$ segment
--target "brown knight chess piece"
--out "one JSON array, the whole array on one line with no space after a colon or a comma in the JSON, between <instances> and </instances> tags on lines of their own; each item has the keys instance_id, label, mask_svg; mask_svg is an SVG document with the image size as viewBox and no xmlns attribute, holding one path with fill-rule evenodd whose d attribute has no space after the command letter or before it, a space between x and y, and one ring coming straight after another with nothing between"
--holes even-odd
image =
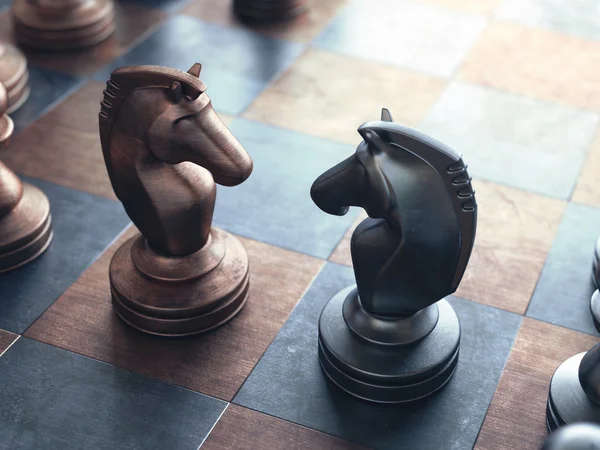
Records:
<instances>
[{"instance_id":1,"label":"brown knight chess piece","mask_svg":"<svg viewBox=\"0 0 600 450\"><path fill-rule=\"evenodd\" d=\"M20 107L27 99L30 93L30 88L28 84L29 76L26 59L22 53L14 46L8 43L0 42L0 80L7 92L8 98L8 108L6 112L10 114Z\"/></svg>"},{"instance_id":2,"label":"brown knight chess piece","mask_svg":"<svg viewBox=\"0 0 600 450\"><path fill-rule=\"evenodd\" d=\"M49 202L44 193L37 188L27 183L22 183L19 179L10 169L0 162L0 273L17 268L33 260L43 253L49 245L53 237ZM5 114L8 102L8 96L5 87L0 82L0 151L8 145L13 129L12 120Z\"/></svg>"},{"instance_id":3,"label":"brown knight chess piece","mask_svg":"<svg viewBox=\"0 0 600 450\"><path fill-rule=\"evenodd\" d=\"M215 113L203 82L199 79L201 66L197 63L187 73L163 67L151 66L136 66L120 68L113 72L105 90L100 115L100 137L107 170L115 193L141 234L129 240L118 249L110 264L110 279L113 304L118 315L131 326L148 333L167 336L182 336L208 331L233 318L246 302L249 283L249 265L246 252L240 241L225 231L211 227L216 195L216 183L227 186L239 185L250 176L253 166L252 159Z\"/></svg>"},{"instance_id":4,"label":"brown knight chess piece","mask_svg":"<svg viewBox=\"0 0 600 450\"><path fill-rule=\"evenodd\" d=\"M115 30L114 9L114 0L15 0L12 6L12 15L16 39L20 44L33 48L44 50L70 50L79 49L95 45L111 36Z\"/></svg>"}]
</instances>

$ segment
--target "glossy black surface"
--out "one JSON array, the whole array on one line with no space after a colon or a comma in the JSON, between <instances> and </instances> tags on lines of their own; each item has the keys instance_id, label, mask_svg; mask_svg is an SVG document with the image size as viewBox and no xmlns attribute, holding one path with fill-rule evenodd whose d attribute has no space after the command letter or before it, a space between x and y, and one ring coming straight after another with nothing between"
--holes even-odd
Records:
<instances>
[{"instance_id":1,"label":"glossy black surface","mask_svg":"<svg viewBox=\"0 0 600 450\"><path fill-rule=\"evenodd\" d=\"M579 423L560 428L551 434L546 440L543 445L542 450L600 450L600 426L588 423Z\"/></svg>"},{"instance_id":2,"label":"glossy black surface","mask_svg":"<svg viewBox=\"0 0 600 450\"><path fill-rule=\"evenodd\" d=\"M343 290L331 299L323 310L319 320L319 357L324 372L333 383L348 393L362 399L380 403L396 403L412 401L431 395L443 387L454 374L459 357L460 327L456 314L447 301L443 300L433 305L439 312L431 330L415 342L409 335L409 345L403 342L404 335L394 335L400 342L381 342L380 337L390 337L388 333L375 334L353 331L348 322L348 317L343 314L347 305L357 300L356 288L352 286ZM412 320L408 318L397 321L386 320L379 323L370 322L372 331L388 331L395 328L403 329L401 322Z\"/></svg>"},{"instance_id":3,"label":"glossy black surface","mask_svg":"<svg viewBox=\"0 0 600 450\"><path fill-rule=\"evenodd\" d=\"M271 79L290 65L303 49L302 45L261 36L240 28L227 28L207 23L185 16L174 16L147 38L94 76L98 81L105 81L113 70L121 66L136 65L157 65L171 67L181 70L186 70L198 61L203 66L202 77L208 88L207 93L212 100L217 111L232 114L241 113L266 86Z\"/></svg>"},{"instance_id":4,"label":"glossy black surface","mask_svg":"<svg viewBox=\"0 0 600 450\"><path fill-rule=\"evenodd\" d=\"M102 252L127 225L129 220L118 202L30 178L25 177L22 179L39 187L49 198L54 230L54 238L46 252L36 260L16 270L0 275L0 296L2 307L0 315L0 328L20 334L32 324L80 275Z\"/></svg>"},{"instance_id":5,"label":"glossy black surface","mask_svg":"<svg viewBox=\"0 0 600 450\"><path fill-rule=\"evenodd\" d=\"M352 234L351 245L352 258L360 300L365 309L375 315L386 316L409 316L455 292L467 266L475 238L477 211L475 196L465 164L457 152L432 138L417 131L392 122L389 112L384 108L381 120L365 123L357 130L363 138L355 153L319 176L312 185L310 193L314 203L326 213L340 216L345 215L349 206L360 206L369 215Z\"/></svg>"},{"instance_id":6,"label":"glossy black surface","mask_svg":"<svg viewBox=\"0 0 600 450\"><path fill-rule=\"evenodd\" d=\"M537 284L526 314L530 317L583 332L597 335L590 312L590 299L595 289L590 274L590 268L593 258L595 244L598 238L598 225L600 221L600 210L580 204L570 203L566 209L552 246Z\"/></svg>"},{"instance_id":7,"label":"glossy black surface","mask_svg":"<svg viewBox=\"0 0 600 450\"><path fill-rule=\"evenodd\" d=\"M30 66L29 69L29 84L31 88L31 94L25 103L15 112L11 116L15 125L15 133L17 133L49 110L63 98L74 91L83 83L83 79L70 75L60 73L46 69Z\"/></svg>"},{"instance_id":8,"label":"glossy black surface","mask_svg":"<svg viewBox=\"0 0 600 450\"><path fill-rule=\"evenodd\" d=\"M551 431L558 427L579 422L587 422L600 424L600 406L592 401L584 390L580 381L580 365L586 353L581 353L568 359L558 367L551 380L547 405L547 425ZM584 380L588 380L588 387L593 378L593 371L583 374ZM598 348L591 356L598 362Z\"/></svg>"},{"instance_id":9,"label":"glossy black surface","mask_svg":"<svg viewBox=\"0 0 600 450\"><path fill-rule=\"evenodd\" d=\"M355 210L343 218L333 217L322 213L312 202L308 194L314 178L352 150L350 146L304 135L291 131L242 119L236 119L228 127L251 156L254 163L253 174L241 186L218 188L214 219L215 225L234 233L271 244L323 258L328 257L359 212Z\"/></svg>"},{"instance_id":10,"label":"glossy black surface","mask_svg":"<svg viewBox=\"0 0 600 450\"><path fill-rule=\"evenodd\" d=\"M357 400L330 386L320 368L318 354L318 323L320 312L332 296L354 282L352 269L328 262L300 302L236 397L234 402L272 415L378 449L418 449L423 450L447 448L451 442L454 448L472 448L503 369L521 320L517 315L461 299L451 298L450 303L458 314L462 329L460 361L455 374L446 387L435 395L421 401L404 405L378 406Z\"/></svg>"},{"instance_id":11,"label":"glossy black surface","mask_svg":"<svg viewBox=\"0 0 600 450\"><path fill-rule=\"evenodd\" d=\"M94 449L99 450L168 449L197 450L225 407L225 402L179 387L160 382L74 353L21 337L0 359L0 448L15 450L43 449L48 450Z\"/></svg>"}]
</instances>

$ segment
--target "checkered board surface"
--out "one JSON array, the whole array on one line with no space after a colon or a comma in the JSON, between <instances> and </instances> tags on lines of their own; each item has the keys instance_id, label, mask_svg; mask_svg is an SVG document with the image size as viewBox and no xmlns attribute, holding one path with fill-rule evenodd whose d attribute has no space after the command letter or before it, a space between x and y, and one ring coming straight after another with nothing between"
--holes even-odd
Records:
<instances>
[{"instance_id":1,"label":"checkered board surface","mask_svg":"<svg viewBox=\"0 0 600 450\"><path fill-rule=\"evenodd\" d=\"M239 24L231 15L229 2L217 0L119 0L117 36L86 52L54 55L27 51L33 91L27 103L13 115L17 131L2 160L26 180L42 188L50 199L56 236L48 251L35 262L0 278L0 449L359 449L538 449L546 435L545 407L550 376L561 362L598 342L589 311L593 246L600 232L600 88L600 16L596 0L321 0L313 2L309 15L282 27L252 28ZM377 407L350 399L328 385L319 369L317 354L317 320L324 303L335 293L354 282L349 251L349 236L364 214L355 209L342 219L320 212L307 195L314 178L352 153L361 139L355 129L364 121L377 119L382 106L390 109L396 121L419 129L459 150L469 165L479 205L477 238L470 264L456 296L450 299L462 325L461 355L456 375L443 390L423 402L397 407ZM108 264L117 247L135 232L109 184L100 149L97 120L103 87L112 69L123 65L156 64L187 70L195 61L203 64L202 75L215 108L254 159L255 173L239 187L219 189L214 224L241 237L251 261L251 287L248 304L232 322L203 336L173 340L148 336L128 328L114 315L109 298ZM0 39L13 41L7 0L0 0Z\"/></svg>"}]
</instances>

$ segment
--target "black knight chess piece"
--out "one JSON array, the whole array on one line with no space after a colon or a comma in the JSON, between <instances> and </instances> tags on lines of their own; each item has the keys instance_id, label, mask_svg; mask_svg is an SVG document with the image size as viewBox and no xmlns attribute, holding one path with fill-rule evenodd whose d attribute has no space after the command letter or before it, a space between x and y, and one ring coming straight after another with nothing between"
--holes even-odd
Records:
<instances>
[{"instance_id":1,"label":"black knight chess piece","mask_svg":"<svg viewBox=\"0 0 600 450\"><path fill-rule=\"evenodd\" d=\"M384 108L381 120L363 124L358 130L363 139L355 154L321 175L311 187L311 197L318 207L329 214L344 215L352 205L364 208L369 216L354 232L350 243L356 283L335 295L324 308L319 321L319 357L324 372L333 383L354 396L377 403L396 403L416 400L430 395L443 387L453 376L458 360L460 341L460 325L457 315L445 297L455 292L467 266L475 240L477 208L471 181L460 155L450 148L416 131L392 122L391 115Z\"/></svg>"},{"instance_id":2,"label":"black knight chess piece","mask_svg":"<svg viewBox=\"0 0 600 450\"><path fill-rule=\"evenodd\" d=\"M113 72L105 90L100 115L100 137L107 170L114 190L129 216L141 233L123 244L113 257L110 267L110 279L113 304L118 315L127 323L144 332L167 336L182 336L208 331L232 319L246 303L249 284L249 264L246 252L241 242L229 233L211 226L216 197L216 183L227 186L238 185L250 176L253 166L251 158L215 113L200 76L201 65L196 64L187 73L165 67L151 66L136 66L120 68Z\"/></svg>"},{"instance_id":3,"label":"black knight chess piece","mask_svg":"<svg viewBox=\"0 0 600 450\"><path fill-rule=\"evenodd\" d=\"M587 352L578 354L568 359L557 368L550 382L546 416L548 429L552 431L559 427L580 422L585 422L600 425L600 342Z\"/></svg>"}]
</instances>

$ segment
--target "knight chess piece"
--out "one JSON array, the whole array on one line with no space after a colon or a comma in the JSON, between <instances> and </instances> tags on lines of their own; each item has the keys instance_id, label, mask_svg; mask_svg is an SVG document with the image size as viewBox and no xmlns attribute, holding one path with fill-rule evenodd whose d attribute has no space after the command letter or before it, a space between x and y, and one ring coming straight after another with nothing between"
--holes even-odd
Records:
<instances>
[{"instance_id":1,"label":"knight chess piece","mask_svg":"<svg viewBox=\"0 0 600 450\"><path fill-rule=\"evenodd\" d=\"M8 98L8 107L5 113L10 114L16 110L25 103L30 93L30 88L28 84L29 76L26 59L22 53L14 46L8 43L0 42L0 80L7 92Z\"/></svg>"},{"instance_id":2,"label":"knight chess piece","mask_svg":"<svg viewBox=\"0 0 600 450\"><path fill-rule=\"evenodd\" d=\"M21 45L42 50L73 50L93 46L103 41L111 36L115 29L115 17L113 0L14 0L12 7L12 15L15 35L17 40Z\"/></svg>"},{"instance_id":3,"label":"knight chess piece","mask_svg":"<svg viewBox=\"0 0 600 450\"><path fill-rule=\"evenodd\" d=\"M600 450L600 428L597 424L583 423L577 423L560 428L551 434L545 441L541 450Z\"/></svg>"},{"instance_id":4,"label":"knight chess piece","mask_svg":"<svg viewBox=\"0 0 600 450\"><path fill-rule=\"evenodd\" d=\"M553 376L550 383L546 415L548 429L552 431L561 426L582 422L600 424L600 342L587 352L578 354L568 359L558 367Z\"/></svg>"},{"instance_id":5,"label":"knight chess piece","mask_svg":"<svg viewBox=\"0 0 600 450\"><path fill-rule=\"evenodd\" d=\"M363 139L354 154L320 176L311 187L311 197L318 207L331 215L345 215L351 206L363 207L369 216L355 230L351 239L351 251L356 283L335 295L324 307L319 322L319 355L322 368L329 379L344 391L362 399L379 403L398 403L416 400L430 395L442 388L451 378L457 366L460 342L460 324L455 311L445 298L457 289L467 265L475 239L477 205L465 164L455 151L425 135L395 123L385 108L380 121L367 122L357 129Z\"/></svg>"},{"instance_id":6,"label":"knight chess piece","mask_svg":"<svg viewBox=\"0 0 600 450\"><path fill-rule=\"evenodd\" d=\"M307 12L308 10L308 0L233 0L233 11L241 20L249 22L266 23L271 23L291 20L292 19Z\"/></svg>"},{"instance_id":7,"label":"knight chess piece","mask_svg":"<svg viewBox=\"0 0 600 450\"><path fill-rule=\"evenodd\" d=\"M0 162L0 273L17 268L33 260L42 254L48 248L53 236L49 202L44 193L37 188L27 183L22 183L16 175L6 166ZM4 150L9 142L13 129L13 123L6 113L8 102L8 95L4 86L0 83L0 150Z\"/></svg>"},{"instance_id":8,"label":"knight chess piece","mask_svg":"<svg viewBox=\"0 0 600 450\"><path fill-rule=\"evenodd\" d=\"M107 170L115 193L141 234L130 239L119 248L110 263L110 280L113 304L118 315L128 324L147 333L166 336L190 335L210 330L230 320L241 310L247 299L249 280L249 264L246 252L240 241L225 231L211 227L216 195L216 183L226 186L239 185L250 176L253 166L252 159L215 113L200 76L201 65L196 64L187 73L165 67L149 66L124 67L113 72L105 90L100 113L100 138Z\"/></svg>"}]
</instances>

